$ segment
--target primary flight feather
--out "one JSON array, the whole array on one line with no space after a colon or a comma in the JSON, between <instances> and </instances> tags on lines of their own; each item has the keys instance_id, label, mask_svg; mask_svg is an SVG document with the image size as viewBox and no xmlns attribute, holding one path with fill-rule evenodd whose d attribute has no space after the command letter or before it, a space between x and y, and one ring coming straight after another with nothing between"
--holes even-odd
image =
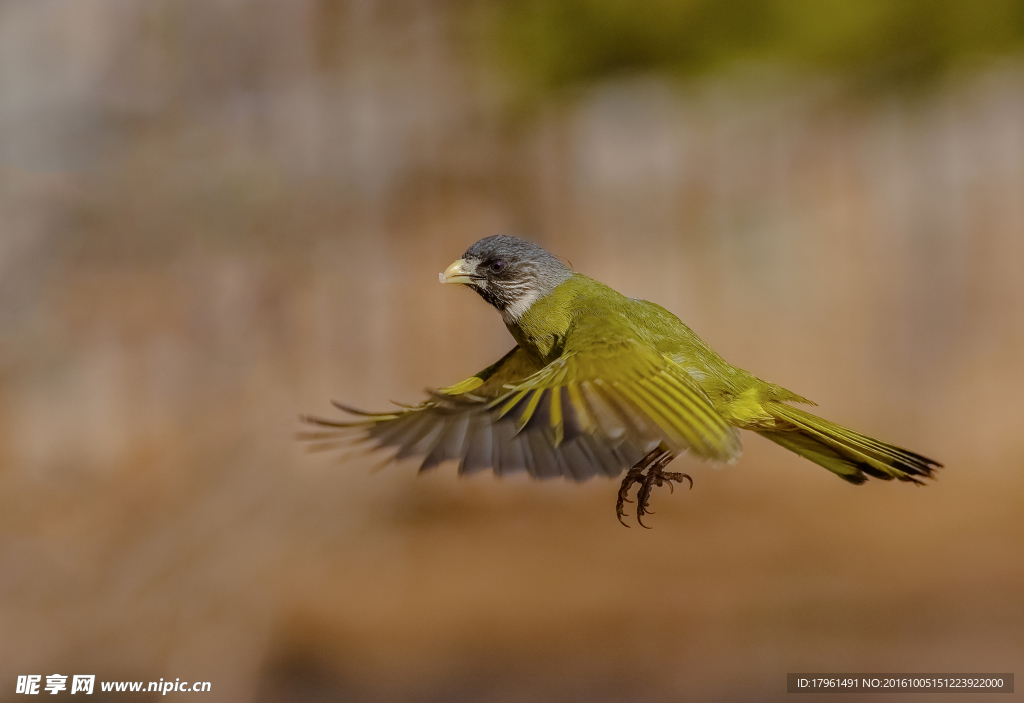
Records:
<instances>
[{"instance_id":1,"label":"primary flight feather","mask_svg":"<svg viewBox=\"0 0 1024 703\"><path fill-rule=\"evenodd\" d=\"M496 363L456 385L436 391L424 402L387 413L366 413L335 402L336 406L358 418L348 422L306 416L322 430L304 435L315 447L332 448L349 435L395 451L395 458L422 457L421 471L450 460L458 462L460 474L489 469L500 475L522 471L539 478L562 476L576 480L626 473L619 490L616 511L621 523L630 486L638 483L637 516L642 525L652 488L690 478L663 470L678 455L687 451L709 460L730 461L741 453L738 429L752 430L857 485L870 477L919 483L942 464L915 453L849 430L791 405L811 401L727 363L674 315L654 303L626 297L596 281L571 270L543 248L516 237L501 235L481 239L439 276L442 282L469 286L500 312L517 345Z\"/></svg>"}]
</instances>

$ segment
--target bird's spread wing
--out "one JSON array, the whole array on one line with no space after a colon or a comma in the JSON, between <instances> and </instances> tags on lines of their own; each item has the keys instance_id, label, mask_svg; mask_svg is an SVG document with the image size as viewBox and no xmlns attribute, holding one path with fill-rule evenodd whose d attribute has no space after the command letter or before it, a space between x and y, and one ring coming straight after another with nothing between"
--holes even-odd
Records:
<instances>
[{"instance_id":1,"label":"bird's spread wing","mask_svg":"<svg viewBox=\"0 0 1024 703\"><path fill-rule=\"evenodd\" d=\"M492 468L499 475L523 471L540 478L563 476L581 481L598 474L615 476L632 466L661 442L678 451L690 450L702 457L727 461L740 454L738 433L718 414L697 383L682 368L658 352L632 340L622 339L590 345L586 350L571 352L542 367L518 346L492 367L457 385L433 393L426 402L389 413L364 413L336 403L341 408L361 418L350 423L306 417L326 430L307 434L305 438L327 447L348 432L378 448L397 448L395 458L423 457L421 471L450 460L459 462L460 474Z\"/></svg>"}]
</instances>

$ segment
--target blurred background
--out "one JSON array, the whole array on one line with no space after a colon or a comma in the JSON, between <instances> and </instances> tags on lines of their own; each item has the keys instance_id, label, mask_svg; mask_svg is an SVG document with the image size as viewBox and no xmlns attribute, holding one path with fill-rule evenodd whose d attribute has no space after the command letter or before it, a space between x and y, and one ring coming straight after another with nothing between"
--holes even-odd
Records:
<instances>
[{"instance_id":1,"label":"blurred background","mask_svg":"<svg viewBox=\"0 0 1024 703\"><path fill-rule=\"evenodd\" d=\"M1024 437L1019 409L1024 387L1024 3L1019 0L652 0L641 5L611 0L6 0L0 11L0 700L12 700L17 674L92 673L100 680L211 680L213 701L783 701L786 672L1012 672L1024 658ZM741 462L718 471L683 456L675 466L694 475L694 490L654 496L653 531L620 528L613 513L617 482L561 483L480 476L460 481L450 466L419 477L411 464L371 473L375 461L306 454L294 439L299 412L330 414L330 397L375 410L476 373L513 346L498 316L471 292L437 284L437 275L477 238L518 231L624 293L653 300L675 312L729 361L818 401L822 415L936 458L948 467L926 488L875 482L857 488L752 434Z\"/></svg>"}]
</instances>

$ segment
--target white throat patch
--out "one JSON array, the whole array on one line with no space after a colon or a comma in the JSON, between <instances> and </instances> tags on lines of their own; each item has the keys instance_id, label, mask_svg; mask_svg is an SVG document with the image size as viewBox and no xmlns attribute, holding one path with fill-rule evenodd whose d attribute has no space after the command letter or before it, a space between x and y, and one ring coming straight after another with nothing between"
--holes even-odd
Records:
<instances>
[{"instance_id":1,"label":"white throat patch","mask_svg":"<svg viewBox=\"0 0 1024 703\"><path fill-rule=\"evenodd\" d=\"M526 313L539 296L539 290L531 289L500 312L507 326L517 323L520 318Z\"/></svg>"}]
</instances>

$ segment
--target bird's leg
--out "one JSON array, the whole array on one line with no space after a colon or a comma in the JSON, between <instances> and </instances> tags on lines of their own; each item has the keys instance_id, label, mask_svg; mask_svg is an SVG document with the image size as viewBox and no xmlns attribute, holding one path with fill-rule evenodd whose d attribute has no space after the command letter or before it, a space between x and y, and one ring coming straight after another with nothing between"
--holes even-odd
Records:
<instances>
[{"instance_id":1,"label":"bird's leg","mask_svg":"<svg viewBox=\"0 0 1024 703\"><path fill-rule=\"evenodd\" d=\"M622 520L624 514L623 507L623 502L632 502L627 499L628 491L634 483L640 484L637 495L637 508L636 513L639 525L646 527L641 520L644 515L653 514L648 508L651 493L654 488L667 484L672 491L674 482L682 483L685 478L692 489L692 479L686 473L668 472L663 470L674 458L673 454L665 447L659 446L628 472L620 487L617 504L617 515L620 523L628 527Z\"/></svg>"},{"instance_id":2,"label":"bird's leg","mask_svg":"<svg viewBox=\"0 0 1024 703\"><path fill-rule=\"evenodd\" d=\"M647 528L642 521L642 517L647 514L654 514L648 508L651 493L654 487L659 487L663 485L668 485L670 492L674 492L673 482L681 483L684 479L689 482L690 489L694 483L688 474L676 472L667 472L663 470L674 458L671 453L665 451L649 469L642 481L637 497L637 520L641 526Z\"/></svg>"},{"instance_id":3,"label":"bird's leg","mask_svg":"<svg viewBox=\"0 0 1024 703\"><path fill-rule=\"evenodd\" d=\"M633 485L641 482L645 479L644 472L647 468L661 456L664 450L660 447L653 450L627 472L621 483L617 498L616 509L617 517L620 523L626 527L630 527L623 520L624 514L624 502L632 502L628 497L628 492Z\"/></svg>"}]
</instances>

